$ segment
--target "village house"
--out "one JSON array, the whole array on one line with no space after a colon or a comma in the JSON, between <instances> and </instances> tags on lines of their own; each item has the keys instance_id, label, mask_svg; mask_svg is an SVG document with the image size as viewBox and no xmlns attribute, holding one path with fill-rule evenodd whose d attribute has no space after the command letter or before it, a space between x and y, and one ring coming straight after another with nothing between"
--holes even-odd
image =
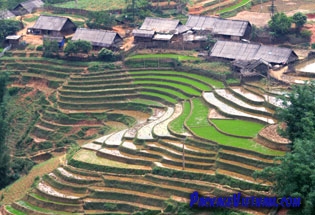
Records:
<instances>
[{"instance_id":1,"label":"village house","mask_svg":"<svg viewBox=\"0 0 315 215\"><path fill-rule=\"evenodd\" d=\"M220 37L226 39L238 41L242 39L249 39L251 31L251 25L248 21L238 20L223 19L218 17L204 16L193 15L189 15L186 25L188 27L195 33L198 35L202 35L206 36L208 35L212 35L216 37Z\"/></svg>"},{"instance_id":2,"label":"village house","mask_svg":"<svg viewBox=\"0 0 315 215\"><path fill-rule=\"evenodd\" d=\"M41 15L36 22L33 27L28 29L27 33L37 34L42 35L59 36L63 36L71 34L75 32L76 28L76 26L69 18L56 16L51 16Z\"/></svg>"},{"instance_id":3,"label":"village house","mask_svg":"<svg viewBox=\"0 0 315 215\"><path fill-rule=\"evenodd\" d=\"M122 44L123 39L122 38L119 34L113 31L108 31L104 30L92 29L81 28L77 29L73 37L72 38L73 41L81 40L90 41L94 49L98 49L105 48L116 50L119 49Z\"/></svg>"},{"instance_id":4,"label":"village house","mask_svg":"<svg viewBox=\"0 0 315 215\"><path fill-rule=\"evenodd\" d=\"M23 2L19 4L14 8L13 8L12 12L17 16L33 13L36 9L42 7L44 4L44 2L40 0L29 0L24 2Z\"/></svg>"},{"instance_id":5,"label":"village house","mask_svg":"<svg viewBox=\"0 0 315 215\"><path fill-rule=\"evenodd\" d=\"M292 63L298 59L298 57L294 51L288 48L284 48L280 47L263 45L259 44L253 44L241 42L229 41L217 41L213 47L210 53L210 58L215 59L233 61L231 62L233 69L233 71L239 73L244 77L250 77L257 76L255 77L266 75L268 70L272 67L276 65L281 67Z\"/></svg>"},{"instance_id":6,"label":"village house","mask_svg":"<svg viewBox=\"0 0 315 215\"><path fill-rule=\"evenodd\" d=\"M185 32L189 29L182 25L182 24L179 20L175 20L166 18L157 18L147 17L139 29L134 29L133 31L134 41L144 48L156 48L154 47L167 48L170 44L170 43L174 42L178 39L178 35L179 35Z\"/></svg>"},{"instance_id":7,"label":"village house","mask_svg":"<svg viewBox=\"0 0 315 215\"><path fill-rule=\"evenodd\" d=\"M3 19L9 19L15 17L15 13L14 15L10 10L0 10L0 20Z\"/></svg>"},{"instance_id":8,"label":"village house","mask_svg":"<svg viewBox=\"0 0 315 215\"><path fill-rule=\"evenodd\" d=\"M56 41L58 43L58 47L60 48L64 47L64 45L66 41L66 40L65 36L55 36L43 35L43 42L48 41Z\"/></svg>"}]
</instances>

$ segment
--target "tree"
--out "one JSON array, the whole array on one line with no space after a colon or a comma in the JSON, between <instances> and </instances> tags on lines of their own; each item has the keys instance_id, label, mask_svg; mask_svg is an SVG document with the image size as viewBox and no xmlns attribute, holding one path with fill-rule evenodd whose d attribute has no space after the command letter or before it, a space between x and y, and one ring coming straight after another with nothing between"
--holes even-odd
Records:
<instances>
[{"instance_id":1,"label":"tree","mask_svg":"<svg viewBox=\"0 0 315 215\"><path fill-rule=\"evenodd\" d=\"M22 28L22 24L18 21L12 20L0 20L0 27L1 25L0 32L0 41L2 41L4 40L6 36L14 34L19 30Z\"/></svg>"},{"instance_id":2,"label":"tree","mask_svg":"<svg viewBox=\"0 0 315 215\"><path fill-rule=\"evenodd\" d=\"M315 139L315 86L315 82L308 82L307 84L294 86L292 92L286 95L281 96L285 108L279 109L277 112L277 116L279 119L279 121L285 123L285 129L280 130L282 134L293 142L296 139Z\"/></svg>"},{"instance_id":3,"label":"tree","mask_svg":"<svg viewBox=\"0 0 315 215\"><path fill-rule=\"evenodd\" d=\"M298 31L299 33L301 29L307 21L307 16L300 12L295 13L292 17L292 22L295 23L296 27L296 28Z\"/></svg>"},{"instance_id":4,"label":"tree","mask_svg":"<svg viewBox=\"0 0 315 215\"><path fill-rule=\"evenodd\" d=\"M0 78L0 177L0 189L6 186L9 182L9 177L10 159L10 155L7 147L5 143L6 129L7 128L5 118L5 100L4 100L6 89L6 82L7 78L5 75L1 75Z\"/></svg>"},{"instance_id":5,"label":"tree","mask_svg":"<svg viewBox=\"0 0 315 215\"><path fill-rule=\"evenodd\" d=\"M115 17L108 13L109 12L101 11L95 11L88 13L88 19L86 23L89 28L94 29L111 29L112 27L115 23Z\"/></svg>"},{"instance_id":6,"label":"tree","mask_svg":"<svg viewBox=\"0 0 315 215\"><path fill-rule=\"evenodd\" d=\"M69 41L64 51L67 56L74 54L80 53L84 53L88 54L91 51L92 47L91 43L87 41L81 40L77 40L79 41Z\"/></svg>"},{"instance_id":7,"label":"tree","mask_svg":"<svg viewBox=\"0 0 315 215\"><path fill-rule=\"evenodd\" d=\"M296 139L294 142L293 151L278 159L281 163L278 165L265 168L263 171L254 173L254 176L274 182L273 187L273 192L279 197L287 196L296 197L301 197L303 201L302 209L301 207L298 214L303 214L308 215L315 211L315 144L314 140L310 140Z\"/></svg>"},{"instance_id":8,"label":"tree","mask_svg":"<svg viewBox=\"0 0 315 215\"><path fill-rule=\"evenodd\" d=\"M49 57L58 56L59 54L59 45L57 41L53 40L52 41L48 40L44 40L43 47L43 56L45 57Z\"/></svg>"},{"instance_id":9,"label":"tree","mask_svg":"<svg viewBox=\"0 0 315 215\"><path fill-rule=\"evenodd\" d=\"M269 28L272 34L276 37L278 37L286 35L289 31L291 27L291 22L290 18L285 15L285 14L281 12L282 13L276 13L271 19L268 23Z\"/></svg>"},{"instance_id":10,"label":"tree","mask_svg":"<svg viewBox=\"0 0 315 215\"><path fill-rule=\"evenodd\" d=\"M150 3L146 0L125 0L126 4L128 4L127 9L130 9L131 7L132 13L132 21L136 20L135 19L135 15L137 14L140 18L143 18L143 15L147 13L146 12L145 8L147 8L149 4Z\"/></svg>"},{"instance_id":11,"label":"tree","mask_svg":"<svg viewBox=\"0 0 315 215\"><path fill-rule=\"evenodd\" d=\"M99 51L98 56L98 57L100 60L107 61L114 61L115 59L115 55L111 50L104 48L103 48Z\"/></svg>"}]
</instances>

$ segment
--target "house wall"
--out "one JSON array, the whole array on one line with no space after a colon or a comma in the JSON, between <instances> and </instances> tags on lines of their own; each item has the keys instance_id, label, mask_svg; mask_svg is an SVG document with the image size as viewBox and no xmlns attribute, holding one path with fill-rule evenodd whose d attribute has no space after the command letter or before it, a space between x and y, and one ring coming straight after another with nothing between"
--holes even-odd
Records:
<instances>
[{"instance_id":1,"label":"house wall","mask_svg":"<svg viewBox=\"0 0 315 215\"><path fill-rule=\"evenodd\" d=\"M74 23L73 23L69 20L67 20L67 21L63 27L61 31L61 33L65 35L74 33L76 29L76 27Z\"/></svg>"}]
</instances>

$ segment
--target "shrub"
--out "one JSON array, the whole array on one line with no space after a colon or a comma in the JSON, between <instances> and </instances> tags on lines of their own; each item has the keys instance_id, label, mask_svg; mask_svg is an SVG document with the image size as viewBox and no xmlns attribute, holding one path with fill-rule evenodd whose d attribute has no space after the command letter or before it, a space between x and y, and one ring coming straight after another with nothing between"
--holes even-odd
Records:
<instances>
[{"instance_id":1,"label":"shrub","mask_svg":"<svg viewBox=\"0 0 315 215\"><path fill-rule=\"evenodd\" d=\"M315 43L312 43L311 46L312 49L315 49Z\"/></svg>"},{"instance_id":2,"label":"shrub","mask_svg":"<svg viewBox=\"0 0 315 215\"><path fill-rule=\"evenodd\" d=\"M312 32L308 30L302 30L301 32L301 36L306 39L310 39L312 35Z\"/></svg>"},{"instance_id":3,"label":"shrub","mask_svg":"<svg viewBox=\"0 0 315 215\"><path fill-rule=\"evenodd\" d=\"M39 45L38 47L37 45L36 51L42 51L43 49L43 45Z\"/></svg>"},{"instance_id":4,"label":"shrub","mask_svg":"<svg viewBox=\"0 0 315 215\"><path fill-rule=\"evenodd\" d=\"M111 50L104 48L103 48L99 51L98 56L98 57L100 60L107 61L114 61L115 59L115 55Z\"/></svg>"}]
</instances>

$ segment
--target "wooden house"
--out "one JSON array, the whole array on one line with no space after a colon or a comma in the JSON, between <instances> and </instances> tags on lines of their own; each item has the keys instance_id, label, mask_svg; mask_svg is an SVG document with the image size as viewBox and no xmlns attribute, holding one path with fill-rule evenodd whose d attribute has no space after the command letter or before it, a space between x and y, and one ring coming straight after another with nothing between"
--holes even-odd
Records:
<instances>
[{"instance_id":1,"label":"wooden house","mask_svg":"<svg viewBox=\"0 0 315 215\"><path fill-rule=\"evenodd\" d=\"M252 26L251 25L248 21L224 19L217 17L206 16L190 15L188 18L186 25L188 27L192 30L198 34L202 34L206 35L208 34L215 35L213 36L237 41L243 39L248 39L250 36Z\"/></svg>"},{"instance_id":2,"label":"wooden house","mask_svg":"<svg viewBox=\"0 0 315 215\"><path fill-rule=\"evenodd\" d=\"M73 37L72 38L73 41L81 40L90 41L94 49L108 48L109 49L119 49L121 45L123 40L121 36L116 32L112 31L101 30L93 29L92 29L81 28L77 29Z\"/></svg>"},{"instance_id":3,"label":"wooden house","mask_svg":"<svg viewBox=\"0 0 315 215\"><path fill-rule=\"evenodd\" d=\"M75 32L76 28L76 26L69 18L56 16L51 16L41 15L36 22L33 27L28 29L28 33L30 33L42 35L59 36L63 36L71 34Z\"/></svg>"},{"instance_id":4,"label":"wooden house","mask_svg":"<svg viewBox=\"0 0 315 215\"><path fill-rule=\"evenodd\" d=\"M285 65L295 61L299 58L294 51L290 49L286 48L256 44L245 43L241 42L225 41L217 41L212 49L210 53L210 57L214 58L218 58L230 60L241 60L245 61L258 60L263 60L273 65Z\"/></svg>"},{"instance_id":5,"label":"wooden house","mask_svg":"<svg viewBox=\"0 0 315 215\"><path fill-rule=\"evenodd\" d=\"M20 36L22 35L8 35L10 36L6 36L6 43L10 45L12 45L12 47L14 47L18 46L22 37Z\"/></svg>"},{"instance_id":6,"label":"wooden house","mask_svg":"<svg viewBox=\"0 0 315 215\"><path fill-rule=\"evenodd\" d=\"M15 13L14 15L10 10L0 10L0 19L9 19L15 17Z\"/></svg>"},{"instance_id":7,"label":"wooden house","mask_svg":"<svg viewBox=\"0 0 315 215\"><path fill-rule=\"evenodd\" d=\"M18 16L32 13L38 8L42 7L44 4L45 3L41 0L29 0L18 4L12 11L16 16Z\"/></svg>"}]
</instances>

